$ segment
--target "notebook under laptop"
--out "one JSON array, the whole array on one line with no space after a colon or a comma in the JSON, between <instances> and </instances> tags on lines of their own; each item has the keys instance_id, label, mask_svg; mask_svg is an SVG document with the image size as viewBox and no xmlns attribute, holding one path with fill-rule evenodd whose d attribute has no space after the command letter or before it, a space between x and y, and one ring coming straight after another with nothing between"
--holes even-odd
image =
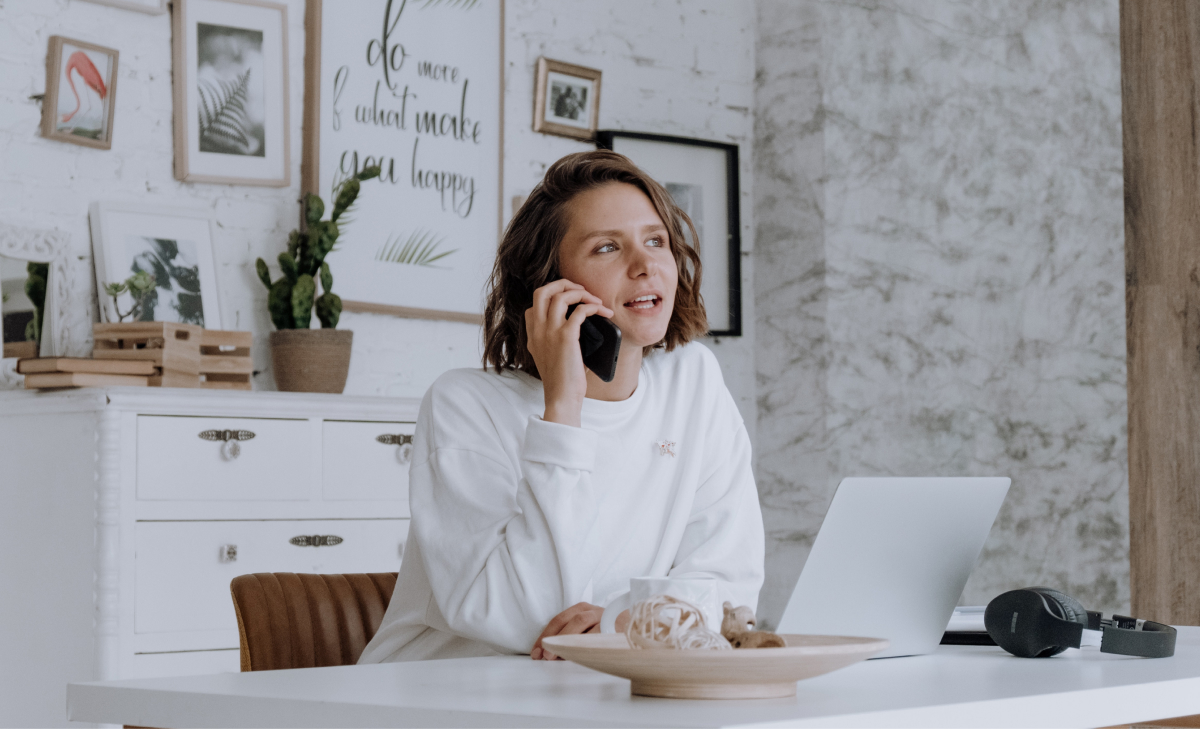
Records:
<instances>
[{"instance_id":1,"label":"notebook under laptop","mask_svg":"<svg viewBox=\"0 0 1200 729\"><path fill-rule=\"evenodd\" d=\"M891 646L876 658L930 653L937 646L1009 488L1010 478L846 478L841 481L776 631L790 633L883 637L889 639Z\"/></svg>"}]
</instances>

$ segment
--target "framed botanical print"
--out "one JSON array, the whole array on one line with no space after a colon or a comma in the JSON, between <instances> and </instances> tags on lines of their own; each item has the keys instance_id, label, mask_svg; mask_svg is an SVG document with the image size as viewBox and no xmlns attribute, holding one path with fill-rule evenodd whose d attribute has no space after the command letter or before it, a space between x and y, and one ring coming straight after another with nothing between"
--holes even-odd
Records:
<instances>
[{"instance_id":1,"label":"framed botanical print","mask_svg":"<svg viewBox=\"0 0 1200 729\"><path fill-rule=\"evenodd\" d=\"M692 242L700 255L702 266L701 293L705 303L711 336L741 336L740 237L738 147L734 144L652 134L606 130L597 133L597 146L624 154L667 189L676 203L694 223L700 240Z\"/></svg>"},{"instance_id":2,"label":"framed botanical print","mask_svg":"<svg viewBox=\"0 0 1200 729\"><path fill-rule=\"evenodd\" d=\"M261 0L174 0L173 29L174 68L175 178L186 181L283 187L290 184L290 136L288 111L287 6Z\"/></svg>"},{"instance_id":3,"label":"framed botanical print","mask_svg":"<svg viewBox=\"0 0 1200 729\"><path fill-rule=\"evenodd\" d=\"M48 138L103 149L111 149L117 77L118 51L93 44L52 35L49 40L46 93L43 102L42 135Z\"/></svg>"},{"instance_id":4,"label":"framed botanical print","mask_svg":"<svg viewBox=\"0 0 1200 729\"><path fill-rule=\"evenodd\" d=\"M213 221L210 211L145 204L96 202L91 205L89 214L97 286L102 321L117 323L134 311L134 321L161 321L193 324L211 329L222 329L213 252ZM153 276L152 291L134 302L129 292L122 292L115 298L105 292L109 284L120 284L136 274Z\"/></svg>"},{"instance_id":5,"label":"framed botanical print","mask_svg":"<svg viewBox=\"0 0 1200 729\"><path fill-rule=\"evenodd\" d=\"M593 140L597 128L601 77L601 71L541 57L537 64L535 99L535 110L533 126L535 131L588 140Z\"/></svg>"}]
</instances>

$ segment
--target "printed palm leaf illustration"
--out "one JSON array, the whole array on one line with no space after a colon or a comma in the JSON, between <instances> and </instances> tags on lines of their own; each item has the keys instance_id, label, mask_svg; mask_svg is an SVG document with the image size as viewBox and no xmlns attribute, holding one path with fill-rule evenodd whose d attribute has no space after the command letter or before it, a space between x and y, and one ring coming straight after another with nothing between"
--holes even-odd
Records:
<instances>
[{"instance_id":1,"label":"printed palm leaf illustration","mask_svg":"<svg viewBox=\"0 0 1200 729\"><path fill-rule=\"evenodd\" d=\"M438 252L440 245L446 241L432 232L418 230L411 233L402 243L399 235L390 238L379 248L374 260L392 263L432 267L435 262L448 256L457 251L457 249Z\"/></svg>"},{"instance_id":2,"label":"printed palm leaf illustration","mask_svg":"<svg viewBox=\"0 0 1200 729\"><path fill-rule=\"evenodd\" d=\"M459 7L463 9L472 9L478 2L478 0L425 0L424 4L420 8L425 9L431 7L441 5L444 3L451 7Z\"/></svg>"},{"instance_id":3,"label":"printed palm leaf illustration","mask_svg":"<svg viewBox=\"0 0 1200 729\"><path fill-rule=\"evenodd\" d=\"M227 152L238 154L250 154L258 141L253 136L252 124L247 112L248 88L251 69L247 69L233 81L201 79L198 84L199 96L198 112L199 118L200 147L202 151Z\"/></svg>"}]
</instances>

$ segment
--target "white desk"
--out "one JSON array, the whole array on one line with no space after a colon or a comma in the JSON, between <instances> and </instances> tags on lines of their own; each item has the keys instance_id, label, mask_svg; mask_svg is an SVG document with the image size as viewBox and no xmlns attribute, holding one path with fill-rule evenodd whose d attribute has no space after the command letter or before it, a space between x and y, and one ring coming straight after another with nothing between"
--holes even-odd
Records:
<instances>
[{"instance_id":1,"label":"white desk","mask_svg":"<svg viewBox=\"0 0 1200 729\"><path fill-rule=\"evenodd\" d=\"M731 701L689 701L631 697L628 682L566 662L535 662L525 657L485 658L73 684L68 687L68 716L73 720L162 727L485 726L719 726L944 727L1101 726L1200 713L1200 628L1181 628L1175 657L1155 660L1109 656L1092 649L1074 650L1049 660L1016 659L994 647L943 646L931 656L870 661L799 683L795 699Z\"/></svg>"}]
</instances>

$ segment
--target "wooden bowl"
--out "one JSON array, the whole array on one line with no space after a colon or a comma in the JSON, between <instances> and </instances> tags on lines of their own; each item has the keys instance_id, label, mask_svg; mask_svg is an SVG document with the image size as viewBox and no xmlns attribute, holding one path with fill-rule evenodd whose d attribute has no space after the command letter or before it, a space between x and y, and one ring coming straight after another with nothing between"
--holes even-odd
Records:
<instances>
[{"instance_id":1,"label":"wooden bowl","mask_svg":"<svg viewBox=\"0 0 1200 729\"><path fill-rule=\"evenodd\" d=\"M557 655L595 670L631 680L631 691L634 695L689 699L738 699L790 697L796 694L796 682L836 670L863 660L885 649L889 642L881 638L784 634L786 648L707 650L633 649L623 634L583 634L544 638L543 645Z\"/></svg>"}]
</instances>

